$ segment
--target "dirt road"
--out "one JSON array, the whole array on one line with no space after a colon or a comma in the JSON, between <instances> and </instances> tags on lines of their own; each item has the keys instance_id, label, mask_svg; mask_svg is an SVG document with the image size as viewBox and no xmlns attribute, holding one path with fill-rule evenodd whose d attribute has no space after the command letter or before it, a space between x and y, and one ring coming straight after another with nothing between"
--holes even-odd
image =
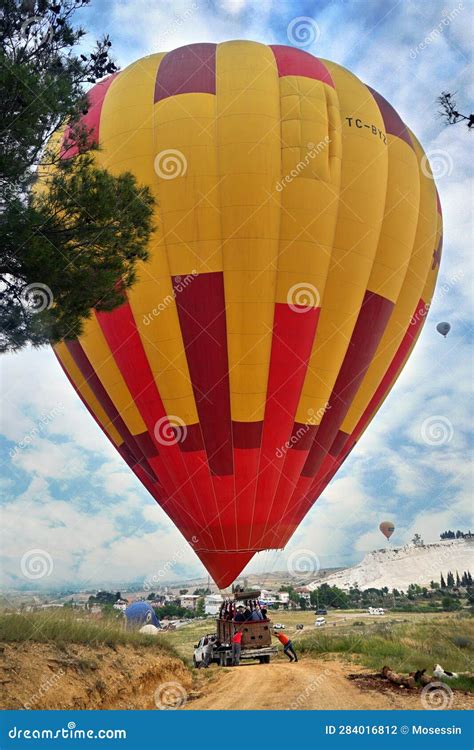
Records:
<instances>
[{"instance_id":1,"label":"dirt road","mask_svg":"<svg viewBox=\"0 0 474 750\"><path fill-rule=\"evenodd\" d=\"M216 709L220 710L287 709L309 710L314 709L423 709L419 693L409 694L405 691L389 689L385 692L363 689L346 678L349 673L361 671L359 667L335 660L317 660L303 657L297 664L276 661L269 665L255 665L245 664L235 669L221 669L214 679L201 686L202 696L185 704L185 710ZM456 692L451 709L474 708L474 700Z\"/></svg>"}]
</instances>

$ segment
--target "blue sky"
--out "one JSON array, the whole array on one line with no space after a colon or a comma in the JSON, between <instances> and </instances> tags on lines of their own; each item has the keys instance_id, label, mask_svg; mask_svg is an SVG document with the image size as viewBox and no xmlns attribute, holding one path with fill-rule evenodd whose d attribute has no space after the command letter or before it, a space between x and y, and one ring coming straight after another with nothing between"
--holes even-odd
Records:
<instances>
[{"instance_id":1,"label":"blue sky","mask_svg":"<svg viewBox=\"0 0 474 750\"><path fill-rule=\"evenodd\" d=\"M95 0L80 16L92 39L109 32L116 60L121 67L146 54L195 42L247 38L269 43L289 44L288 27L296 18L307 18L313 41L303 48L347 67L390 100L423 145L432 162L444 211L445 243L437 292L419 343L400 379L365 435L283 552L258 554L247 570L285 569L289 554L312 550L323 567L352 564L383 543L377 524L386 517L396 522L395 544L405 544L417 530L426 541L435 541L445 528L466 528L472 524L472 478L469 473L472 363L472 222L469 204L471 185L469 146L473 137L464 126L446 127L436 116L436 98L443 89L457 90L460 108L469 111L474 99L471 62L472 3L459 1L330 0L323 2L272 2L268 0L188 0L164 3L147 0ZM2 473L2 587L7 588L62 585L73 582L93 587L111 581L146 580L166 569L166 578L203 574L205 570L168 519L124 464L79 402L48 349L6 356L2 362L2 417L0 443L5 469ZM39 579L25 576L25 566L34 556L31 551L40 550L48 574ZM450 320L453 329L445 340L434 329L439 320Z\"/></svg>"}]
</instances>

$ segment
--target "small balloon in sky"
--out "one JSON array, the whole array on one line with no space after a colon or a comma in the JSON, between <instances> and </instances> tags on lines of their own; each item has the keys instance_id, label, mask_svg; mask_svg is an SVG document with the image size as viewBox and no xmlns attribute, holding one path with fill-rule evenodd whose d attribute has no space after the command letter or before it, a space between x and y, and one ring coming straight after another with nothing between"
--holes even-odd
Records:
<instances>
[{"instance_id":1,"label":"small balloon in sky","mask_svg":"<svg viewBox=\"0 0 474 750\"><path fill-rule=\"evenodd\" d=\"M446 337L449 332L451 328L450 324L447 322L441 322L437 324L436 329L443 337Z\"/></svg>"},{"instance_id":2,"label":"small balloon in sky","mask_svg":"<svg viewBox=\"0 0 474 750\"><path fill-rule=\"evenodd\" d=\"M391 539L390 538L393 533L395 529L393 522L388 521L384 521L380 523L379 528L382 533L387 539Z\"/></svg>"}]
</instances>

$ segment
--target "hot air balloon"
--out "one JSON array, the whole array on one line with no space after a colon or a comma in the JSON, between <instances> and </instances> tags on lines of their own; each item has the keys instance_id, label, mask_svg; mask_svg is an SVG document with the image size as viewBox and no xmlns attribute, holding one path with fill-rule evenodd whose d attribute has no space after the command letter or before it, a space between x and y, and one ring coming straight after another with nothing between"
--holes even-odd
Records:
<instances>
[{"instance_id":1,"label":"hot air balloon","mask_svg":"<svg viewBox=\"0 0 474 750\"><path fill-rule=\"evenodd\" d=\"M156 629L161 627L159 619L150 604L144 601L137 601L132 603L125 609L124 613L128 627L132 628L134 627L138 628L145 625L153 625Z\"/></svg>"},{"instance_id":2,"label":"hot air balloon","mask_svg":"<svg viewBox=\"0 0 474 750\"><path fill-rule=\"evenodd\" d=\"M434 289L441 254L442 224L440 203L421 145L383 96L342 67L293 47L230 40L221 44L194 44L143 58L91 88L85 124L101 147L96 161L116 175L128 169L154 192L156 232L150 245L150 260L140 266L137 283L113 312L93 312L79 339L62 341L54 347L60 363L84 404L137 476L182 533L220 588L230 585L258 550L283 548L369 424L397 379L420 333ZM74 149L68 149L63 158L74 158Z\"/></svg>"},{"instance_id":3,"label":"hot air balloon","mask_svg":"<svg viewBox=\"0 0 474 750\"><path fill-rule=\"evenodd\" d=\"M441 322L437 324L436 329L443 337L446 337L449 332L451 328L450 324L447 322Z\"/></svg>"},{"instance_id":4,"label":"hot air balloon","mask_svg":"<svg viewBox=\"0 0 474 750\"><path fill-rule=\"evenodd\" d=\"M389 521L384 521L380 523L379 528L383 535L389 540L395 529L395 527L393 523Z\"/></svg>"}]
</instances>

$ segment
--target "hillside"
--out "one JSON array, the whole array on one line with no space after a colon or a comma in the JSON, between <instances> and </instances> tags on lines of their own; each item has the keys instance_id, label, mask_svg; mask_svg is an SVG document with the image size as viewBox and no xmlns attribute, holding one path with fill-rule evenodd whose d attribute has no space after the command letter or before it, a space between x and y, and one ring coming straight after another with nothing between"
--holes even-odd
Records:
<instances>
[{"instance_id":1,"label":"hillside","mask_svg":"<svg viewBox=\"0 0 474 750\"><path fill-rule=\"evenodd\" d=\"M406 590L409 584L428 585L431 580L439 581L441 571L445 576L448 570L461 573L474 567L474 540L457 539L441 541L436 543L417 546L411 543L399 548L380 549L367 554L359 564L327 575L321 575L307 587L313 589L324 583L344 589L357 586L362 590L373 587L378 588L386 586L390 589Z\"/></svg>"},{"instance_id":2,"label":"hillside","mask_svg":"<svg viewBox=\"0 0 474 750\"><path fill-rule=\"evenodd\" d=\"M156 689L171 684L187 695L191 695L192 677L189 670L166 639L125 631L116 623L102 620L79 619L72 614L63 611L51 613L35 613L27 616L16 614L0 614L0 709L155 709L157 705Z\"/></svg>"}]
</instances>

